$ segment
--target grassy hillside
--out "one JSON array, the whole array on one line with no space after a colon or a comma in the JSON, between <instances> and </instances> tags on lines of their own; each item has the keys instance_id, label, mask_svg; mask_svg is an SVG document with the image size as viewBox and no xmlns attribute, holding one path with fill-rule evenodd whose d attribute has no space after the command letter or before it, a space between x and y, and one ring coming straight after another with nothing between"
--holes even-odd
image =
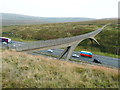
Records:
<instances>
[{"instance_id":1,"label":"grassy hillside","mask_svg":"<svg viewBox=\"0 0 120 90\"><path fill-rule=\"evenodd\" d=\"M85 40L81 42L77 48L77 50L85 50L99 52L107 53L117 55L120 51L118 41L119 41L118 34L120 31L118 28L117 21L117 20L113 19L115 20L110 19L112 20L98 20L82 22L78 22L64 23L51 24L37 25L33 25L11 26L3 26L3 36L9 37L13 39L14 40L25 41L42 40L46 40L58 38L72 37L73 36L79 35L90 32L97 29L102 27L104 25L108 23L111 23L111 25L107 26L101 33L96 36L96 38L100 43L101 45L99 46L94 43L92 44L90 40Z\"/></svg>"},{"instance_id":2,"label":"grassy hillside","mask_svg":"<svg viewBox=\"0 0 120 90\"><path fill-rule=\"evenodd\" d=\"M10 51L3 51L2 58L3 58L2 63L2 87L5 88L119 88L118 81L118 70L116 69L108 68L106 67L96 66L88 64L77 64L58 60L50 58L46 58L42 56L37 56L29 55L25 53Z\"/></svg>"}]
</instances>

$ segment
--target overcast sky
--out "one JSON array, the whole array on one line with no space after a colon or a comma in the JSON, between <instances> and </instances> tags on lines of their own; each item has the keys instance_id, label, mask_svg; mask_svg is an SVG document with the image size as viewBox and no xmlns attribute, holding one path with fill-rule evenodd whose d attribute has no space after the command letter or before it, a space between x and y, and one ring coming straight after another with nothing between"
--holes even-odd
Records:
<instances>
[{"instance_id":1,"label":"overcast sky","mask_svg":"<svg viewBox=\"0 0 120 90\"><path fill-rule=\"evenodd\" d=\"M0 12L5 13L14 13L28 15L32 16L49 17L81 17L98 18L96 19L105 18L118 17L118 1L120 0L0 0L0 7L2 8Z\"/></svg>"}]
</instances>

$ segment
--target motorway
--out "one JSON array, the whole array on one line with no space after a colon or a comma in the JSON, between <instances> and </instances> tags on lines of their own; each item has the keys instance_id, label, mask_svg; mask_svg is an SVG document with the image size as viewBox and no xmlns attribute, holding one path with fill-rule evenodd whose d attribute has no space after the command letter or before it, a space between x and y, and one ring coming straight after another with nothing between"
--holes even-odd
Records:
<instances>
[{"instance_id":1,"label":"motorway","mask_svg":"<svg viewBox=\"0 0 120 90\"><path fill-rule=\"evenodd\" d=\"M102 61L102 65L113 67L118 68L120 68L119 61L120 63L120 59L116 58L109 57L105 56L95 55L93 53L93 57L91 58L80 56L79 53L79 52L74 51L73 54L75 54L79 55L79 57L80 58L72 57L70 58L72 59L84 62L90 63L94 63L93 60L94 59L96 59L100 61L101 63ZM36 51L36 53L35 53L31 51L27 52L29 54L35 55L39 55L44 54L51 55L59 57L63 51L65 49L52 49L53 51L53 53L48 52L47 50L41 51ZM12 46L13 50L14 49L16 45L21 46L21 44L25 44L23 45L27 44L24 42L12 41L12 43L8 45ZM2 47L2 43L0 43L0 47ZM4 45L3 49L5 47Z\"/></svg>"},{"instance_id":2,"label":"motorway","mask_svg":"<svg viewBox=\"0 0 120 90\"><path fill-rule=\"evenodd\" d=\"M102 65L113 67L118 68L120 68L119 64L117 63L120 62L120 59L116 58L108 57L106 56L94 55L94 53L92 58L80 56L79 53L79 52L74 51L73 54L75 54L79 55L79 58L75 57L71 57L71 59L75 59L76 60L85 62L90 63L94 63L93 60L96 59L100 61L101 63L102 61ZM48 52L47 50L34 52L28 52L29 54L36 55L41 55L42 54L55 56L59 57L63 51L65 49L52 49L53 51L53 53Z\"/></svg>"}]
</instances>

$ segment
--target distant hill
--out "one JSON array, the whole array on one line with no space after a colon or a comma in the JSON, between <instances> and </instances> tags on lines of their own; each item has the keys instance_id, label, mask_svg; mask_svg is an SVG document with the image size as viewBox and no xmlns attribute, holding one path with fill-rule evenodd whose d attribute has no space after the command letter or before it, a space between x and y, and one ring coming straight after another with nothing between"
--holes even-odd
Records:
<instances>
[{"instance_id":1,"label":"distant hill","mask_svg":"<svg viewBox=\"0 0 120 90\"><path fill-rule=\"evenodd\" d=\"M0 18L0 22L2 19L2 23L3 27L5 25L15 25L30 24L41 24L50 23L54 23L69 22L77 22L84 21L95 20L95 18L90 18L76 17L78 18L72 17L38 17L23 15L18 14L4 13L0 13L1 16L2 14L2 18Z\"/></svg>"}]
</instances>

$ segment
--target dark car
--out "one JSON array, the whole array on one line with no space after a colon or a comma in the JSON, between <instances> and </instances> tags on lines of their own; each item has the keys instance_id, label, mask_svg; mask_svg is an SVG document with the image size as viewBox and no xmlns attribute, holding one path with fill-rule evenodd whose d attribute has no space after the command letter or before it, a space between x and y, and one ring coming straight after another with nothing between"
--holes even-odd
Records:
<instances>
[{"instance_id":1,"label":"dark car","mask_svg":"<svg viewBox=\"0 0 120 90\"><path fill-rule=\"evenodd\" d=\"M99 60L95 59L92 61L96 63L102 64Z\"/></svg>"}]
</instances>

